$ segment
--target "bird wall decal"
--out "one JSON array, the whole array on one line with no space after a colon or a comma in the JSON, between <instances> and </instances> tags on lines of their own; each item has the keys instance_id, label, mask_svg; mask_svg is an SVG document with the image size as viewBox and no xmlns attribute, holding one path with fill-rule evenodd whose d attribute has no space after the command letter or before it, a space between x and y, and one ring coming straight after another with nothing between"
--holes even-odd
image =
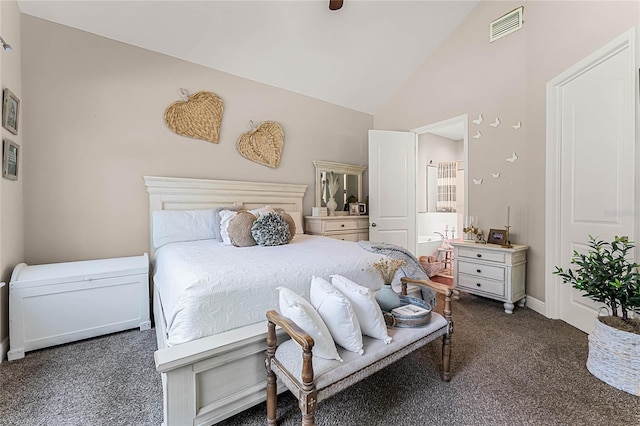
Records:
<instances>
[{"instance_id":1,"label":"bird wall decal","mask_svg":"<svg viewBox=\"0 0 640 426\"><path fill-rule=\"evenodd\" d=\"M473 183L476 185L481 185L483 181L483 179L481 178L479 179L473 179Z\"/></svg>"},{"instance_id":2,"label":"bird wall decal","mask_svg":"<svg viewBox=\"0 0 640 426\"><path fill-rule=\"evenodd\" d=\"M478 125L482 123L483 121L483 115L481 114L480 113L478 119L472 120L472 122Z\"/></svg>"},{"instance_id":3,"label":"bird wall decal","mask_svg":"<svg viewBox=\"0 0 640 426\"><path fill-rule=\"evenodd\" d=\"M506 159L506 161L513 163L518 159L518 157L515 152L513 152L511 157Z\"/></svg>"},{"instance_id":4,"label":"bird wall decal","mask_svg":"<svg viewBox=\"0 0 640 426\"><path fill-rule=\"evenodd\" d=\"M479 139L482 135L482 133L478 130L476 134L474 135L473 136L474 139Z\"/></svg>"},{"instance_id":5,"label":"bird wall decal","mask_svg":"<svg viewBox=\"0 0 640 426\"><path fill-rule=\"evenodd\" d=\"M512 125L513 128L517 130L521 128L522 126L520 120L516 125Z\"/></svg>"},{"instance_id":6,"label":"bird wall decal","mask_svg":"<svg viewBox=\"0 0 640 426\"><path fill-rule=\"evenodd\" d=\"M500 172L496 172L498 173L491 173L492 177L495 178L499 178L500 176Z\"/></svg>"},{"instance_id":7,"label":"bird wall decal","mask_svg":"<svg viewBox=\"0 0 640 426\"><path fill-rule=\"evenodd\" d=\"M495 120L493 123L489 124L490 126L495 128L499 126L500 122L499 118L497 116Z\"/></svg>"}]
</instances>

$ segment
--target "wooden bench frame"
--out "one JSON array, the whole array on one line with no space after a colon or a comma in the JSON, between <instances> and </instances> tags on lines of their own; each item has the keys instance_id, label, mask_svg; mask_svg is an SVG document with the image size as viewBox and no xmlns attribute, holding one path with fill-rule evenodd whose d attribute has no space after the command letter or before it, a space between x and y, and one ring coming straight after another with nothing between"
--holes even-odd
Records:
<instances>
[{"instance_id":1,"label":"wooden bench frame","mask_svg":"<svg viewBox=\"0 0 640 426\"><path fill-rule=\"evenodd\" d=\"M395 361L400 356L404 356L438 337L430 334L399 348L396 352L380 358L350 376L328 385L320 390L315 387L312 359L313 338L306 333L292 321L282 316L277 311L271 310L266 313L268 322L266 359L265 364L267 372L267 422L269 426L276 426L277 390L277 374L283 374L288 378L284 383L289 383L296 388L290 390L299 401L299 405L302 415L302 426L311 426L315 425L315 412L319 402L339 392L354 383L369 376ZM447 286L427 280L416 280L408 278L402 278L402 294L407 295L407 283L425 286L433 289L437 292L444 295L444 317L447 323L446 332L443 336L442 357L443 363L442 380L449 382L451 378L450 372L451 336L453 329L451 314L452 289ZM302 384L296 379L296 375L288 371L275 356L277 347L276 325L280 327L302 347ZM352 379L345 387L345 379ZM317 394L322 390L322 395Z\"/></svg>"}]
</instances>

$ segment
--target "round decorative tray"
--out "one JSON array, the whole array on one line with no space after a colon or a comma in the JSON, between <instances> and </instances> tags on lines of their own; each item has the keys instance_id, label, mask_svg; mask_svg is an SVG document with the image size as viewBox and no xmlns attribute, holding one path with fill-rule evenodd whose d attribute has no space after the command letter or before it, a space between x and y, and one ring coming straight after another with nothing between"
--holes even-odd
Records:
<instances>
[{"instance_id":1,"label":"round decorative tray","mask_svg":"<svg viewBox=\"0 0 640 426\"><path fill-rule=\"evenodd\" d=\"M384 315L386 325L391 327L406 328L414 328L423 326L430 322L432 309L428 302L424 301L424 300L408 296L400 296L401 303L400 307L408 305L413 305L428 311L419 314L411 315L402 315L395 312L389 312L383 311L383 317Z\"/></svg>"}]
</instances>

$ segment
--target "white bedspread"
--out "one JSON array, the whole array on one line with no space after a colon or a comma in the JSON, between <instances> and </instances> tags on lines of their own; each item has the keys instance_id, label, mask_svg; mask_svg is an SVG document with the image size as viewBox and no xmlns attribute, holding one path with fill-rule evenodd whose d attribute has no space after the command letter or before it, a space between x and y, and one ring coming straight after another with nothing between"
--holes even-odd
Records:
<instances>
[{"instance_id":1,"label":"white bedspread","mask_svg":"<svg viewBox=\"0 0 640 426\"><path fill-rule=\"evenodd\" d=\"M331 274L341 274L360 284L376 290L381 287L383 281L371 265L383 256L362 250L356 243L323 237L306 235L297 235L290 244L272 247L253 246L241 248L223 245L219 241L212 240L172 243L162 247L155 253L154 290L159 292L167 323L168 345L175 345L243 326L264 321L266 310L278 308L278 286L288 287L308 299L311 277L317 276L329 279Z\"/></svg>"}]
</instances>

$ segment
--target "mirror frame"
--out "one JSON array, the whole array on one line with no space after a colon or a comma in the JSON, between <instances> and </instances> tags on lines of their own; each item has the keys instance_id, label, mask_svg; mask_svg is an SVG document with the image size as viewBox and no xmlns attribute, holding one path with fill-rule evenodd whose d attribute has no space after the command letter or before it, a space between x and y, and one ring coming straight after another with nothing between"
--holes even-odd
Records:
<instances>
[{"instance_id":1,"label":"mirror frame","mask_svg":"<svg viewBox=\"0 0 640 426\"><path fill-rule=\"evenodd\" d=\"M357 176L358 186L358 202L365 202L362 200L363 194L363 173L367 166L318 160L313 162L315 169L315 206L320 208L322 195L321 174L323 172L330 172L353 175Z\"/></svg>"}]
</instances>

